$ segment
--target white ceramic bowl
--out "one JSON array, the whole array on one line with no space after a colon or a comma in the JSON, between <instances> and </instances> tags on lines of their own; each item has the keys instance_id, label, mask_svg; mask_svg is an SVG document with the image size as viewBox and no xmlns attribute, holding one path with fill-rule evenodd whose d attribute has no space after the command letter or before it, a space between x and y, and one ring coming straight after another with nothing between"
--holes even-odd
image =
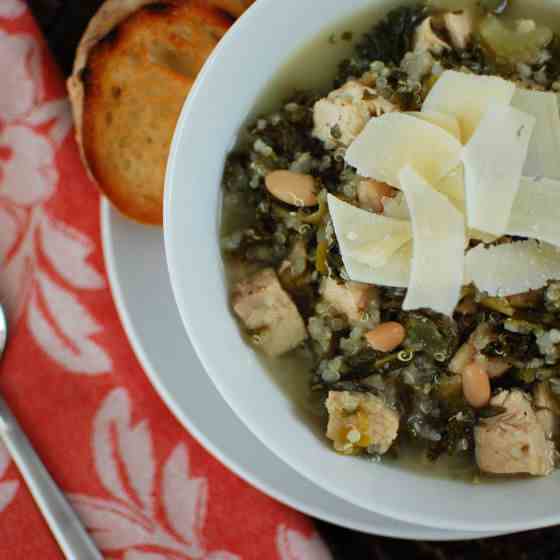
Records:
<instances>
[{"instance_id":1,"label":"white ceramic bowl","mask_svg":"<svg viewBox=\"0 0 560 560\"><path fill-rule=\"evenodd\" d=\"M262 445L237 417L221 397L212 381L205 373L184 330L169 280L161 230L142 226L124 218L112 208L107 200L103 200L101 210L101 227L104 256L114 301L134 352L155 389L181 424L211 453L237 475L270 496L313 517L358 531L402 539L448 541L486 538L497 534L448 531L404 523L363 509L337 498L300 475Z\"/></svg>"},{"instance_id":2,"label":"white ceramic bowl","mask_svg":"<svg viewBox=\"0 0 560 560\"><path fill-rule=\"evenodd\" d=\"M364 508L411 523L453 530L508 532L560 523L560 473L544 479L511 480L493 484L473 485L447 479L430 478L405 469L337 455L298 415L293 404L262 366L254 352L243 341L230 309L218 243L221 174L225 158L256 99L290 56L327 27L366 7L387 8L381 0L258 0L254 6L228 33L206 65L188 99L179 122L168 167L165 207L165 243L172 285L181 316L204 367L227 402L254 434L276 454L303 475L334 494Z\"/></svg>"}]
</instances>

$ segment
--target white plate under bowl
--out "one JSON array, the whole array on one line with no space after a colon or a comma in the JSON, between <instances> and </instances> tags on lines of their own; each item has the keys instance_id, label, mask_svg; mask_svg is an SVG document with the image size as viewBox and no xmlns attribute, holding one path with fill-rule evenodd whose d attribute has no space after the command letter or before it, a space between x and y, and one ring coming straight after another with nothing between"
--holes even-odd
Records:
<instances>
[{"instance_id":1,"label":"white plate under bowl","mask_svg":"<svg viewBox=\"0 0 560 560\"><path fill-rule=\"evenodd\" d=\"M451 540L480 538L491 535L440 530L410 525L359 508L331 495L295 472L259 442L255 436L244 426L221 397L202 367L185 333L173 296L167 272L161 231L136 225L122 218L103 200L101 214L103 247L111 288L119 314L136 355L160 396L181 423L213 455L236 474L263 492L285 504L322 520L367 533L416 540Z\"/></svg>"},{"instance_id":2,"label":"white plate under bowl","mask_svg":"<svg viewBox=\"0 0 560 560\"><path fill-rule=\"evenodd\" d=\"M188 98L178 123L169 161L165 194L165 245L172 286L181 316L202 364L224 398L251 431L279 457L304 476L327 491L361 507L405 522L452 530L513 532L554 525L560 522L560 470L548 477L529 479L512 478L493 484L474 485L448 478L430 477L383 462L377 464L336 454L299 415L292 399L279 389L277 380L265 370L255 351L244 343L231 311L219 246L219 227L220 187L225 159L245 119L268 84L288 59L324 30L359 10L394 6L393 0L258 0L224 37L201 72ZM523 6L553 6L560 7L560 0L524 0ZM328 42L325 36L320 47L329 60Z\"/></svg>"}]
</instances>

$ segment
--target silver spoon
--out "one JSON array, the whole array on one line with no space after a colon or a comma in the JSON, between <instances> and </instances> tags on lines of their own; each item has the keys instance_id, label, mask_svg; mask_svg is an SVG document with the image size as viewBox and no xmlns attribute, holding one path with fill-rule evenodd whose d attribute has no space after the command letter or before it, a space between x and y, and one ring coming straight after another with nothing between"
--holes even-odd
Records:
<instances>
[{"instance_id":1,"label":"silver spoon","mask_svg":"<svg viewBox=\"0 0 560 560\"><path fill-rule=\"evenodd\" d=\"M64 496L51 477L31 445L5 401L0 396L0 436L20 471L37 505L40 510L65 556L69 560L103 560L102 556ZM0 357L4 351L7 342L8 330L7 320L4 310L0 304Z\"/></svg>"}]
</instances>

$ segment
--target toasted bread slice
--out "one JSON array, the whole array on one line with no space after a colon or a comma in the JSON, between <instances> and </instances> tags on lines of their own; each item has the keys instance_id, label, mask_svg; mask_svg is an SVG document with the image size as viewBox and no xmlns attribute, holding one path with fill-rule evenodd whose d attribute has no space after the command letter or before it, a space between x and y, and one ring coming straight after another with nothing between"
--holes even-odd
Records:
<instances>
[{"instance_id":1,"label":"toasted bread slice","mask_svg":"<svg viewBox=\"0 0 560 560\"><path fill-rule=\"evenodd\" d=\"M236 18L240 16L253 4L254 0L208 0L208 3L224 11L229 14L233 17Z\"/></svg>"},{"instance_id":2,"label":"toasted bread slice","mask_svg":"<svg viewBox=\"0 0 560 560\"><path fill-rule=\"evenodd\" d=\"M138 222L157 225L162 223L164 176L172 136L182 106L196 76L206 59L229 26L229 20L214 9L189 0L166 0L155 3L144 0L108 0L93 20L81 44L74 73L69 84L76 122L78 139L85 162L100 188L119 211Z\"/></svg>"}]
</instances>

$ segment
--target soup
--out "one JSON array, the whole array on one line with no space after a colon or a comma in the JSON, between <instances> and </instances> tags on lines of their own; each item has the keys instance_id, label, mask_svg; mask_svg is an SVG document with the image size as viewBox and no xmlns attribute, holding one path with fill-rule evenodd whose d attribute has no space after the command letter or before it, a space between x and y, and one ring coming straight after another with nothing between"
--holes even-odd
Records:
<instances>
[{"instance_id":1,"label":"soup","mask_svg":"<svg viewBox=\"0 0 560 560\"><path fill-rule=\"evenodd\" d=\"M560 38L535 15L522 17L506 5L425 5L398 6L382 18L361 15L322 35L294 58L270 86L225 168L222 251L231 283L232 305L245 335L301 409L310 413L337 453L410 463L468 467L466 471L502 475L549 475L555 467L560 393L560 205L560 170L555 156L560 133L556 91L560 91Z\"/></svg>"}]
</instances>

